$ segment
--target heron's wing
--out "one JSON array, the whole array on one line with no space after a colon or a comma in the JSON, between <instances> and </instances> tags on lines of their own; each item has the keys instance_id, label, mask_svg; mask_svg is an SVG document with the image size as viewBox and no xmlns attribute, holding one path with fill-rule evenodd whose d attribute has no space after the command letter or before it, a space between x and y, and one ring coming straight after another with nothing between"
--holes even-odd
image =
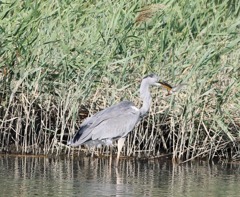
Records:
<instances>
[{"instance_id":1,"label":"heron's wing","mask_svg":"<svg viewBox=\"0 0 240 197\"><path fill-rule=\"evenodd\" d=\"M103 121L92 130L92 140L114 139L121 138L119 137L124 137L132 130L139 120L140 114L139 110L130 107L124 111L120 113L118 112L112 116L107 119Z\"/></svg>"},{"instance_id":2,"label":"heron's wing","mask_svg":"<svg viewBox=\"0 0 240 197\"><path fill-rule=\"evenodd\" d=\"M75 135L70 144L70 145L75 146L79 145L89 140L103 139L108 138L113 138L118 137L114 131L120 130L120 126L124 126L126 128L123 130L128 130L133 128L137 121L139 117L139 112L132 102L128 101L123 101L118 104L105 109L88 118L81 124L79 129L77 133ZM127 123L129 123L129 126L126 126Z\"/></svg>"}]
</instances>

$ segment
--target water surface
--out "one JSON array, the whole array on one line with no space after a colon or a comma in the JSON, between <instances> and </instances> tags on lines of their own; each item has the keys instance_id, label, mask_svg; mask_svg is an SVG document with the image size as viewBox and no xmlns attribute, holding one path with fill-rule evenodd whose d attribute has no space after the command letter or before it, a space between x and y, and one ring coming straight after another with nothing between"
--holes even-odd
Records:
<instances>
[{"instance_id":1,"label":"water surface","mask_svg":"<svg viewBox=\"0 0 240 197\"><path fill-rule=\"evenodd\" d=\"M206 196L211 197L220 196L228 197L240 196L240 164L217 164L205 162L197 162L178 165L172 165L171 161L162 161L156 160L148 161L120 160L120 164L118 169L109 163L109 159L80 158L76 159L67 158L61 159L56 159L40 157L0 156L0 196L6 197L51 196L66 196L70 197L79 196L170 196L184 197L189 196Z\"/></svg>"}]
</instances>

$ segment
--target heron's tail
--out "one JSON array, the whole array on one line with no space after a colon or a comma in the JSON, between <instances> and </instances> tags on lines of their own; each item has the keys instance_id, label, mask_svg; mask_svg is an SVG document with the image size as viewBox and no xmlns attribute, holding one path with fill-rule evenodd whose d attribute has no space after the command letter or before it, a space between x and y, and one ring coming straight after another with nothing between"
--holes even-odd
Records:
<instances>
[{"instance_id":1,"label":"heron's tail","mask_svg":"<svg viewBox=\"0 0 240 197\"><path fill-rule=\"evenodd\" d=\"M67 145L71 146L72 142L73 144L73 139L70 139L67 143Z\"/></svg>"},{"instance_id":2,"label":"heron's tail","mask_svg":"<svg viewBox=\"0 0 240 197\"><path fill-rule=\"evenodd\" d=\"M80 127L71 140L68 141L67 145L72 146L80 146L83 142L81 138L81 137L83 133L87 128L87 125L84 125Z\"/></svg>"},{"instance_id":3,"label":"heron's tail","mask_svg":"<svg viewBox=\"0 0 240 197\"><path fill-rule=\"evenodd\" d=\"M74 142L74 137L68 141L67 144L68 146L77 147L75 146L80 146L81 144L77 142L79 141Z\"/></svg>"}]
</instances>

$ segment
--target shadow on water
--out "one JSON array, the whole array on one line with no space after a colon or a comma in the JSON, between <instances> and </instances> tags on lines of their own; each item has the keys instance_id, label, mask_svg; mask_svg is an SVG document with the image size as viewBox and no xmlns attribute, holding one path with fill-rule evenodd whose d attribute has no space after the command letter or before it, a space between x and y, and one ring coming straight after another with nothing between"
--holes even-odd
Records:
<instances>
[{"instance_id":1,"label":"shadow on water","mask_svg":"<svg viewBox=\"0 0 240 197\"><path fill-rule=\"evenodd\" d=\"M59 159L39 157L0 156L0 186L1 196L96 196L189 196L239 196L240 190L240 164L218 164L203 162L188 163L183 165L173 165L170 161L148 160L144 161L126 160L122 159L118 169L109 163L109 159L96 159L85 157L77 159L68 159L70 158Z\"/></svg>"}]
</instances>

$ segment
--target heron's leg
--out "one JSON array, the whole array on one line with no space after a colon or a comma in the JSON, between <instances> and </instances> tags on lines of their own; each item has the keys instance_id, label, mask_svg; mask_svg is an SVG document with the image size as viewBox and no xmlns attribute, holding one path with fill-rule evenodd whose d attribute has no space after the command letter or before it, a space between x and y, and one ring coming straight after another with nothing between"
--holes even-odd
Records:
<instances>
[{"instance_id":1,"label":"heron's leg","mask_svg":"<svg viewBox=\"0 0 240 197\"><path fill-rule=\"evenodd\" d=\"M118 150L117 157L116 166L118 166L118 165L120 154L121 151L125 141L125 138L120 138L118 141Z\"/></svg>"},{"instance_id":2,"label":"heron's leg","mask_svg":"<svg viewBox=\"0 0 240 197\"><path fill-rule=\"evenodd\" d=\"M111 146L109 147L110 151L110 167L112 163L112 155L113 147Z\"/></svg>"},{"instance_id":3,"label":"heron's leg","mask_svg":"<svg viewBox=\"0 0 240 197\"><path fill-rule=\"evenodd\" d=\"M95 152L95 146L91 146L90 149L91 156L93 159Z\"/></svg>"}]
</instances>

